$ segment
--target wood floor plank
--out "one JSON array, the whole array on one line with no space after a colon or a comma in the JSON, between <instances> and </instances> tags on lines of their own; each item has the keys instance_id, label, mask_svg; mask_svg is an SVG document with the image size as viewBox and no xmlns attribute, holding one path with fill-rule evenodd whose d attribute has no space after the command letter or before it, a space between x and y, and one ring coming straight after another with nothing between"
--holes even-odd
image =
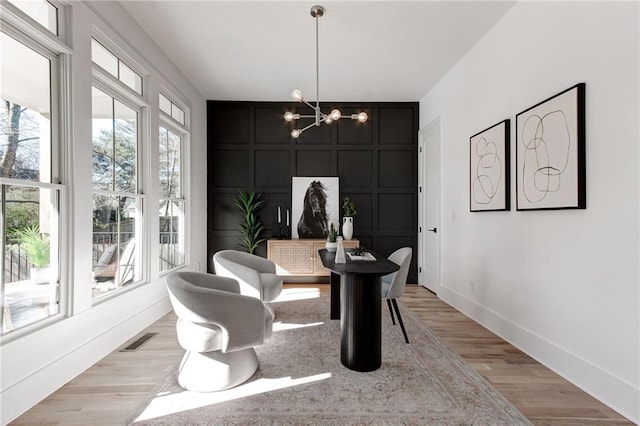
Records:
<instances>
[{"instance_id":1,"label":"wood floor plank","mask_svg":"<svg viewBox=\"0 0 640 426\"><path fill-rule=\"evenodd\" d=\"M570 426L587 425L622 426L634 424L608 407L442 301L423 287L412 285L407 287L401 301L413 311L422 322L429 327L536 425ZM168 368L176 368L183 353L175 337L175 315L170 313L139 334L154 332L160 333L135 352L113 352L14 421L12 425L121 425L165 375ZM287 289L305 291L317 288L322 294L329 291L328 285L308 284L286 284Z\"/></svg>"}]
</instances>

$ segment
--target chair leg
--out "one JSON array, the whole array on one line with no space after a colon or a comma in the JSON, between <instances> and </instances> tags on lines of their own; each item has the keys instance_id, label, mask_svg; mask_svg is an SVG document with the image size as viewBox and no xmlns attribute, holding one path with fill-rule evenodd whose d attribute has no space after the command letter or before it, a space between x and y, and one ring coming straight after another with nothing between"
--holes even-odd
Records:
<instances>
[{"instance_id":1,"label":"chair leg","mask_svg":"<svg viewBox=\"0 0 640 426\"><path fill-rule=\"evenodd\" d=\"M386 299L386 300L390 314L392 321L393 325L395 325L395 321L394 316L390 299Z\"/></svg>"},{"instance_id":2,"label":"chair leg","mask_svg":"<svg viewBox=\"0 0 640 426\"><path fill-rule=\"evenodd\" d=\"M406 343L409 343L409 341L401 316L397 303L395 299L392 299L393 306L395 309L398 319L400 325L404 336L405 338Z\"/></svg>"}]
</instances>

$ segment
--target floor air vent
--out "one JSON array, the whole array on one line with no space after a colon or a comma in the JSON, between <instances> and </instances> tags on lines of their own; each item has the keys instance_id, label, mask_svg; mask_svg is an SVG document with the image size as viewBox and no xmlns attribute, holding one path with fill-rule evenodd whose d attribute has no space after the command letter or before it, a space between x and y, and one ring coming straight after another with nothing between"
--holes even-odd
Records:
<instances>
[{"instance_id":1,"label":"floor air vent","mask_svg":"<svg viewBox=\"0 0 640 426\"><path fill-rule=\"evenodd\" d=\"M119 351L122 352L128 352L135 351L138 349L147 342L153 337L159 333L146 333L134 341L124 348Z\"/></svg>"}]
</instances>

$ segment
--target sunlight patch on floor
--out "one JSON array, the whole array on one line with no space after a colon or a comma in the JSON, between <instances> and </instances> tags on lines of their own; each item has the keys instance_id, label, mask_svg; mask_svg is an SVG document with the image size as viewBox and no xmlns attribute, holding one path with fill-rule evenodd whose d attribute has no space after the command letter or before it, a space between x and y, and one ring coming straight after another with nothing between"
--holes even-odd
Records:
<instances>
[{"instance_id":1,"label":"sunlight patch on floor","mask_svg":"<svg viewBox=\"0 0 640 426\"><path fill-rule=\"evenodd\" d=\"M317 322L304 324L298 323L288 323L277 322L273 323L273 332L285 330L289 330L294 329L310 327L319 326L324 324L324 322Z\"/></svg>"},{"instance_id":2,"label":"sunlight patch on floor","mask_svg":"<svg viewBox=\"0 0 640 426\"><path fill-rule=\"evenodd\" d=\"M201 393L188 391L184 391L177 393L161 393L151 401L135 422L147 420L203 407L263 393L319 381L329 379L333 375L327 372L315 375L294 379L289 376L275 379L261 379L243 384L228 390L216 392Z\"/></svg>"},{"instance_id":3,"label":"sunlight patch on floor","mask_svg":"<svg viewBox=\"0 0 640 426\"><path fill-rule=\"evenodd\" d=\"M320 289L316 287L308 287L306 288L285 288L280 295L275 301L274 303L295 300L299 300L319 298L320 296Z\"/></svg>"}]
</instances>

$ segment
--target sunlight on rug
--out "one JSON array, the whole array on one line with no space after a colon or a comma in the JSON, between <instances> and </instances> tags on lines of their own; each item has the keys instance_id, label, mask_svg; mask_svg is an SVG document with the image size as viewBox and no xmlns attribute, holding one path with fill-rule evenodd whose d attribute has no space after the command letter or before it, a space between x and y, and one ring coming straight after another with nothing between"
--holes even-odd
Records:
<instances>
[{"instance_id":1,"label":"sunlight on rug","mask_svg":"<svg viewBox=\"0 0 640 426\"><path fill-rule=\"evenodd\" d=\"M331 373L324 373L312 376L296 379L289 377L285 377L278 379L260 379L253 382L249 382L232 389L220 392L201 393L188 391L184 391L176 393L166 392L162 392L150 402L143 412L133 423L142 421L195 409L249 396L296 386L330 378Z\"/></svg>"},{"instance_id":2,"label":"sunlight on rug","mask_svg":"<svg viewBox=\"0 0 640 426\"><path fill-rule=\"evenodd\" d=\"M320 326L324 324L324 322L317 322L305 324L295 323L287 323L280 321L276 321L273 325L273 333L280 331L308 327Z\"/></svg>"},{"instance_id":3,"label":"sunlight on rug","mask_svg":"<svg viewBox=\"0 0 640 426\"><path fill-rule=\"evenodd\" d=\"M400 303L400 307L411 343L406 345L400 327L392 325L387 309L382 310L382 364L380 369L366 373L351 371L340 364L340 320L329 320L329 296L310 289L296 289L285 294L274 305L277 323L272 338L256 349L260 365L253 377L234 389L211 393L185 392L177 383L177 367L168 374L129 419L129 424L148 425L214 424L220 425L275 424L282 425L299 424L340 425L349 424L386 425L530 425L529 421L456 353L418 320L410 310Z\"/></svg>"},{"instance_id":4,"label":"sunlight on rug","mask_svg":"<svg viewBox=\"0 0 640 426\"><path fill-rule=\"evenodd\" d=\"M285 288L277 299L275 303L296 300L301 300L319 298L320 296L320 289L316 287L310 287L306 288Z\"/></svg>"}]
</instances>

